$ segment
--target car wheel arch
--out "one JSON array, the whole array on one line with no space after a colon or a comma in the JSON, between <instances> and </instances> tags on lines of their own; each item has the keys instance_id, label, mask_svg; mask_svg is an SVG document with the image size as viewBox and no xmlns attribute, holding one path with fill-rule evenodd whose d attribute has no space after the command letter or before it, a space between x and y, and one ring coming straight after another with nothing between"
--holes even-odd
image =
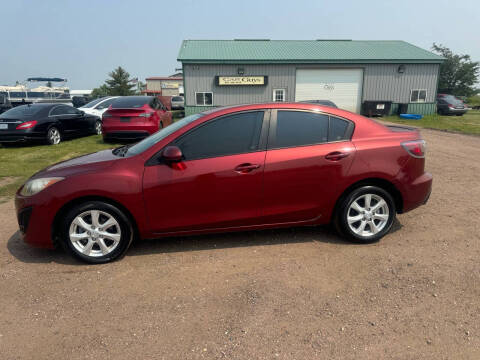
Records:
<instances>
[{"instance_id":1,"label":"car wheel arch","mask_svg":"<svg viewBox=\"0 0 480 360\"><path fill-rule=\"evenodd\" d=\"M390 194L393 199L395 204L396 212L400 214L403 212L403 198L401 193L392 182L382 178L367 178L357 181L350 185L345 189L337 200L334 207L334 211L332 213L332 220L336 217L337 212L345 197L353 191L358 188L365 186L376 186L386 191Z\"/></svg>"},{"instance_id":2,"label":"car wheel arch","mask_svg":"<svg viewBox=\"0 0 480 360\"><path fill-rule=\"evenodd\" d=\"M51 230L51 239L56 249L59 244L58 238L61 225L61 221L63 218L71 209L80 204L85 203L92 201L98 201L106 203L112 205L116 207L124 213L128 218L132 224L133 230L134 239L138 239L140 234L137 222L135 218L132 214L124 205L117 201L113 199L107 197L101 196L84 196L75 198L65 203L57 212L52 223Z\"/></svg>"}]
</instances>

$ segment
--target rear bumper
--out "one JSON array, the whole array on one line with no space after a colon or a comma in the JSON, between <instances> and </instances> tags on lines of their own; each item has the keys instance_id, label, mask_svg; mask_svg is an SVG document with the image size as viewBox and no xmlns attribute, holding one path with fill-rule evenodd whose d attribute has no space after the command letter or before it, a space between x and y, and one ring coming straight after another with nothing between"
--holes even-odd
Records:
<instances>
[{"instance_id":1,"label":"rear bumper","mask_svg":"<svg viewBox=\"0 0 480 360\"><path fill-rule=\"evenodd\" d=\"M8 132L4 132L0 131L0 143L18 143L36 140L40 140L45 138L45 134L40 133L26 132L18 131L14 132L10 131Z\"/></svg>"},{"instance_id":2,"label":"rear bumper","mask_svg":"<svg viewBox=\"0 0 480 360\"><path fill-rule=\"evenodd\" d=\"M126 130L122 131L117 131L103 132L103 139L107 141L108 140L138 140L143 139L149 136L151 134L147 131L129 131Z\"/></svg>"},{"instance_id":3,"label":"rear bumper","mask_svg":"<svg viewBox=\"0 0 480 360\"><path fill-rule=\"evenodd\" d=\"M403 212L407 212L427 203L431 193L432 189L432 184L433 178L430 173L425 172L425 173L407 185L405 185L402 192L403 200Z\"/></svg>"}]
</instances>

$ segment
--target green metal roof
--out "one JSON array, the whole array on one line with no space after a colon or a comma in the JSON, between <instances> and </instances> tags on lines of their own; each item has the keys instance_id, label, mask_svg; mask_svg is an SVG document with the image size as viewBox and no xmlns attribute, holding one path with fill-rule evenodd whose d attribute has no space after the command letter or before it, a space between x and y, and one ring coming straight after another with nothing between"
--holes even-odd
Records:
<instances>
[{"instance_id":1,"label":"green metal roof","mask_svg":"<svg viewBox=\"0 0 480 360\"><path fill-rule=\"evenodd\" d=\"M411 63L441 63L443 58L433 53L403 41L388 40L382 41L324 40L286 40L246 39L244 40L184 40L178 56L178 60L185 63L234 63L238 62L247 63L370 63L400 62Z\"/></svg>"}]
</instances>

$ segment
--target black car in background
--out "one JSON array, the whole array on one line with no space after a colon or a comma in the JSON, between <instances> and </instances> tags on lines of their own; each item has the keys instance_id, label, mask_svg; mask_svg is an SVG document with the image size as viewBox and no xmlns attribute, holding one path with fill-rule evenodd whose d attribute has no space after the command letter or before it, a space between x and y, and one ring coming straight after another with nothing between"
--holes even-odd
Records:
<instances>
[{"instance_id":1,"label":"black car in background","mask_svg":"<svg viewBox=\"0 0 480 360\"><path fill-rule=\"evenodd\" d=\"M12 108L12 106L10 102L6 93L0 93L0 114Z\"/></svg>"},{"instance_id":2,"label":"black car in background","mask_svg":"<svg viewBox=\"0 0 480 360\"><path fill-rule=\"evenodd\" d=\"M0 143L3 144L38 140L45 141L49 144L56 145L66 138L77 136L95 134L101 134L101 121L97 116L89 115L71 106L63 104L41 103L37 104L33 104L18 106L0 114Z\"/></svg>"},{"instance_id":3,"label":"black car in background","mask_svg":"<svg viewBox=\"0 0 480 360\"><path fill-rule=\"evenodd\" d=\"M454 115L461 116L467 112L468 108L463 101L459 99L452 95L446 94L437 94L437 112L442 115Z\"/></svg>"},{"instance_id":4,"label":"black car in background","mask_svg":"<svg viewBox=\"0 0 480 360\"><path fill-rule=\"evenodd\" d=\"M327 106L335 108L339 108L336 105L336 104L329 100L306 100L304 101L299 101L302 103L307 103L320 105Z\"/></svg>"}]
</instances>

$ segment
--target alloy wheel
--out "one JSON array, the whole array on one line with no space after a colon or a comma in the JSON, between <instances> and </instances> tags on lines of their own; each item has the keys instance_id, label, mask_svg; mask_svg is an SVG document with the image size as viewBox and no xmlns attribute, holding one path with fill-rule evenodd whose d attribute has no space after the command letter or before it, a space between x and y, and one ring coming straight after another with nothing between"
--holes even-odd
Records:
<instances>
[{"instance_id":1,"label":"alloy wheel","mask_svg":"<svg viewBox=\"0 0 480 360\"><path fill-rule=\"evenodd\" d=\"M101 135L102 133L102 123L99 121L98 120L95 124L95 131L97 135Z\"/></svg>"},{"instance_id":2,"label":"alloy wheel","mask_svg":"<svg viewBox=\"0 0 480 360\"><path fill-rule=\"evenodd\" d=\"M59 130L55 128L51 128L48 132L48 137L51 144L55 145L59 144L61 140L61 136Z\"/></svg>"},{"instance_id":3,"label":"alloy wheel","mask_svg":"<svg viewBox=\"0 0 480 360\"><path fill-rule=\"evenodd\" d=\"M387 202L380 196L376 194L368 193L361 195L354 200L349 207L347 213L347 222L350 229L352 231L359 236L367 238L375 235L384 229L387 224L390 217L390 212Z\"/></svg>"},{"instance_id":4,"label":"alloy wheel","mask_svg":"<svg viewBox=\"0 0 480 360\"><path fill-rule=\"evenodd\" d=\"M98 210L88 210L76 216L71 223L69 230L69 239L76 251L86 256L93 257L99 257L107 255L116 249L121 239L121 229L118 221L110 214L106 212Z\"/></svg>"}]
</instances>

